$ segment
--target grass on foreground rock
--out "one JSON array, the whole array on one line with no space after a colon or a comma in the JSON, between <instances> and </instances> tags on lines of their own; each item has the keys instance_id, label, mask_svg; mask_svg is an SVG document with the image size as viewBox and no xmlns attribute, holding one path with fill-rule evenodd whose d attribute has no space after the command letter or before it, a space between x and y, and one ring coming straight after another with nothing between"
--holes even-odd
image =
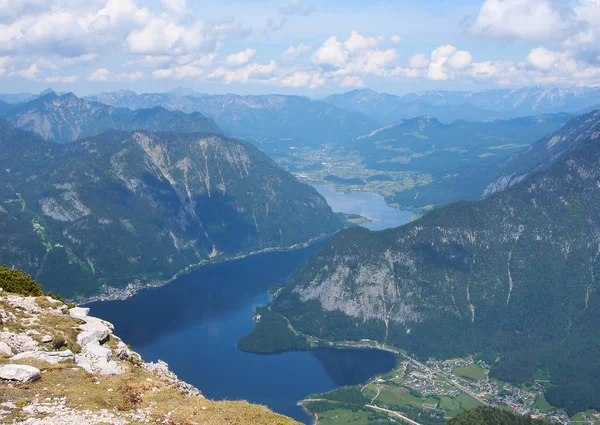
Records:
<instances>
[{"instance_id":1,"label":"grass on foreground rock","mask_svg":"<svg viewBox=\"0 0 600 425\"><path fill-rule=\"evenodd\" d=\"M41 378L34 382L22 383L0 380L0 423L9 424L26 422L32 425L87 425L156 424L179 425L300 425L294 420L274 413L267 408L245 402L211 401L197 395L186 395L178 385L161 374L151 369L135 354L125 361L117 356L117 347L121 341L115 336L111 335L101 346L111 350L112 360L118 362L123 374L108 376L86 372L74 361L52 364L32 359L11 360L8 355L0 356L0 367L9 364L30 365L41 370ZM37 344L35 350L45 352L61 351L68 349L77 354L81 349L77 343L77 336L84 321L70 316L67 307L62 303L47 297L24 297L5 293L0 294L0 340L12 344L14 354L27 350L19 349L14 342L14 336L24 337L30 344ZM52 336L52 341L43 343L48 335Z\"/></svg>"}]
</instances>

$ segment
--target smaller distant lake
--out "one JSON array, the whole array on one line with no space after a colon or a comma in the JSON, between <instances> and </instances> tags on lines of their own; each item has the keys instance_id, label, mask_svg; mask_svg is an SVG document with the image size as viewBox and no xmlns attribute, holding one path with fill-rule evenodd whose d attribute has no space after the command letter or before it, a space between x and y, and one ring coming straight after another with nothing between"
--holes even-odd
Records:
<instances>
[{"instance_id":1,"label":"smaller distant lake","mask_svg":"<svg viewBox=\"0 0 600 425\"><path fill-rule=\"evenodd\" d=\"M388 205L383 197L377 194L368 192L353 192L343 193L335 191L335 186L325 185L313 186L328 202L335 213L356 214L367 218L372 221L361 225L373 231L378 231L401 226L409 223L413 215L413 212L393 208Z\"/></svg>"}]
</instances>

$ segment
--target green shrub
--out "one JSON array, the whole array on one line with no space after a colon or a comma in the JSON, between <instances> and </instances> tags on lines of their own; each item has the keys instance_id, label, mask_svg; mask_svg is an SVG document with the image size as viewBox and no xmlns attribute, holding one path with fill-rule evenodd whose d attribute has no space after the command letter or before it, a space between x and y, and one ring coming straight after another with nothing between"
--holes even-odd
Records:
<instances>
[{"instance_id":1,"label":"green shrub","mask_svg":"<svg viewBox=\"0 0 600 425\"><path fill-rule=\"evenodd\" d=\"M18 294L26 296L42 296L43 294L42 287L33 280L29 275L17 270L10 269L4 266L0 266L0 287L4 289L6 292Z\"/></svg>"}]
</instances>

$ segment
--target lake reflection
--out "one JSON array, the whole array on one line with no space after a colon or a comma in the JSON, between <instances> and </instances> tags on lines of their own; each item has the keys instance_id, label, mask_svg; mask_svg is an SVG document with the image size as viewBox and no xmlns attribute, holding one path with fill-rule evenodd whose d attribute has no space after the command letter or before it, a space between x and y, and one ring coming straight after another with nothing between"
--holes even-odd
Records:
<instances>
[{"instance_id":1,"label":"lake reflection","mask_svg":"<svg viewBox=\"0 0 600 425\"><path fill-rule=\"evenodd\" d=\"M268 303L270 298L266 291L270 286L286 282L305 261L320 248L321 244L307 249L286 253L270 253L232 262L204 267L166 287L144 291L129 300L91 304L92 314L115 324L115 333L126 341L148 361L165 360L180 378L198 387L208 397L214 399L242 399L269 406L274 410L307 423L312 421L295 403L312 393L325 392L341 386L361 383L373 376L394 369L396 358L390 353L372 350L348 350L320 349L309 352L293 352L266 356L247 354L236 349L236 342L253 328L252 317L256 306Z\"/></svg>"},{"instance_id":2,"label":"lake reflection","mask_svg":"<svg viewBox=\"0 0 600 425\"><path fill-rule=\"evenodd\" d=\"M411 211L401 210L388 206L383 197L377 194L368 192L352 192L344 193L335 191L335 186L326 185L322 186L314 186L317 190L327 201L334 211L349 214L357 214L367 218L372 222L362 224L362 226L374 231L378 231L401 226L409 223L413 215Z\"/></svg>"}]
</instances>

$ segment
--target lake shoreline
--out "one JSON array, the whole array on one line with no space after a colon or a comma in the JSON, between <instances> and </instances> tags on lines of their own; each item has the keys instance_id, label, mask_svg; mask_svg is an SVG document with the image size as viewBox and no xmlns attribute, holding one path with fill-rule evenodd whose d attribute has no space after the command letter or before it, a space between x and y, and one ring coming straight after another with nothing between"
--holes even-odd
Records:
<instances>
[{"instance_id":1,"label":"lake shoreline","mask_svg":"<svg viewBox=\"0 0 600 425\"><path fill-rule=\"evenodd\" d=\"M205 260L199 263L191 265L180 271L167 280L150 282L135 282L131 283L124 288L104 287L105 293L100 294L89 297L78 298L68 301L73 301L79 305L85 305L97 302L122 301L131 298L143 290L150 289L160 288L170 284L178 279L206 266L225 263L232 262L259 255L278 252L290 252L307 248L334 236L334 234L325 234L312 238L305 242L296 244L289 247L274 247L235 256L222 258L217 260Z\"/></svg>"}]
</instances>

